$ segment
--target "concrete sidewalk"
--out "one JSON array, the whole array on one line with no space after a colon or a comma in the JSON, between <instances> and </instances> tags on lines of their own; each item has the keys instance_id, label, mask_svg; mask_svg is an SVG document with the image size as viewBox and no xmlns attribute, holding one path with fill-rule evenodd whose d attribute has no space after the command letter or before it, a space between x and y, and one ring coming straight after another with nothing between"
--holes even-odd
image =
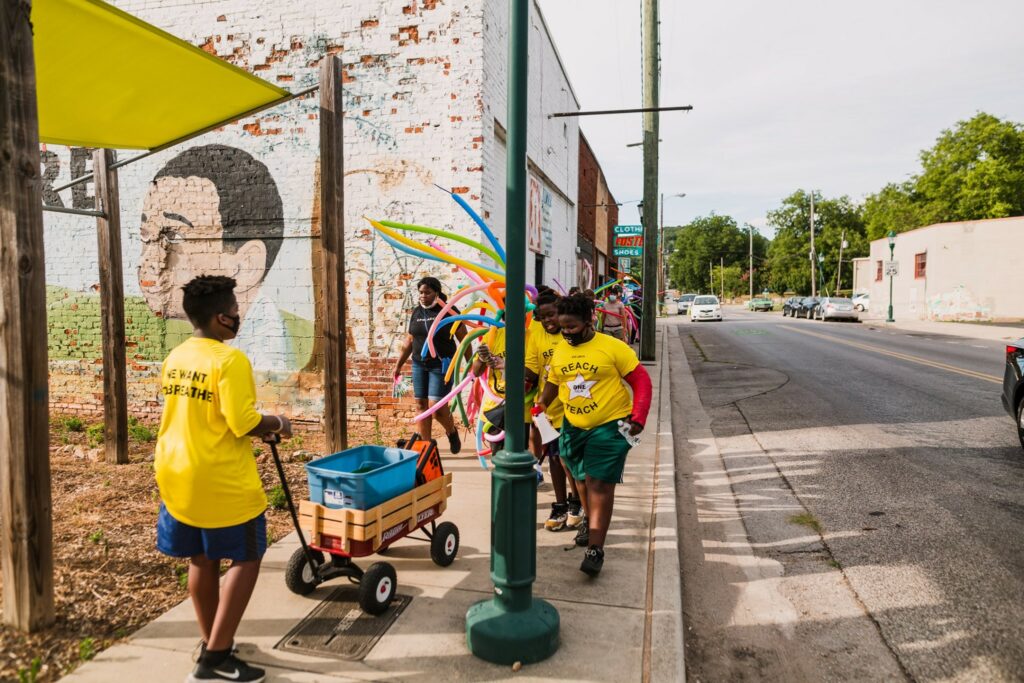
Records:
<instances>
[{"instance_id":1,"label":"concrete sidewalk","mask_svg":"<svg viewBox=\"0 0 1024 683\"><path fill-rule=\"evenodd\" d=\"M893 323L886 323L884 317L874 318L861 317L863 324L879 327L886 327L911 332L931 334L943 334L953 336L992 341L1013 341L1024 338L1024 326L1014 327L1004 325L983 323L948 322L921 320L898 320Z\"/></svg>"},{"instance_id":2,"label":"concrete sidewalk","mask_svg":"<svg viewBox=\"0 0 1024 683\"><path fill-rule=\"evenodd\" d=\"M475 458L446 458L445 467L454 474L453 493L443 519L458 524L462 546L454 565L441 569L430 561L428 544L405 540L390 549L385 557L360 560L362 568L381 558L393 563L398 573L398 594L413 597L410 604L361 662L315 657L275 649L276 644L345 580L334 580L304 598L286 590L282 570L299 541L294 533L273 545L266 555L260 578L237 638L242 659L267 669L269 681L304 681L453 680L476 681L493 680L684 681L682 612L668 374L664 327L659 325L658 363L649 366L656 400L641 444L630 453L624 483L618 490L603 573L593 581L578 570L583 550L572 548L573 532L548 533L541 528L554 498L548 483L538 492L537 577L533 594L553 603L561 614L561 648L551 659L513 673L510 667L489 664L470 655L465 643L465 614L470 605L490 596L489 545L490 473L481 469ZM130 681L181 683L192 669L192 654L199 637L188 599L118 645L109 649L64 678L75 683Z\"/></svg>"}]
</instances>

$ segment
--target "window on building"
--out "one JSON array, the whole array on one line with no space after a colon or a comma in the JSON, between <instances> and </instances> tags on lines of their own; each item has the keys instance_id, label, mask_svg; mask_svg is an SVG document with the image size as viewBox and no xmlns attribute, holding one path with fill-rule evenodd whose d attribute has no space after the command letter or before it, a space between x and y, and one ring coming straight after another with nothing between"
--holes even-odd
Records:
<instances>
[{"instance_id":1,"label":"window on building","mask_svg":"<svg viewBox=\"0 0 1024 683\"><path fill-rule=\"evenodd\" d=\"M915 255L915 278L926 278L927 252L923 253L919 253Z\"/></svg>"},{"instance_id":2,"label":"window on building","mask_svg":"<svg viewBox=\"0 0 1024 683\"><path fill-rule=\"evenodd\" d=\"M882 281L883 277L883 261L879 260L877 262L877 267L876 272L875 281Z\"/></svg>"}]
</instances>

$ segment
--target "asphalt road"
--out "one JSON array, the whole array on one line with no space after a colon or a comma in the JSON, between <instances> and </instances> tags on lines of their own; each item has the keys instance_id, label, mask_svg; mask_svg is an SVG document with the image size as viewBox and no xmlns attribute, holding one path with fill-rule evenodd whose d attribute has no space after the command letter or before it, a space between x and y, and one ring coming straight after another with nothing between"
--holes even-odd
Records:
<instances>
[{"instance_id":1,"label":"asphalt road","mask_svg":"<svg viewBox=\"0 0 1024 683\"><path fill-rule=\"evenodd\" d=\"M708 603L715 591L690 584L691 627L697 650L689 650L688 668L711 680L786 677L814 679L816 669L829 679L1024 680L1024 458L1010 418L999 403L1004 347L1001 343L929 334L914 334L862 324L826 323L727 309L725 322L692 324L680 317L675 343L683 348L720 453L720 459L752 556L777 568L786 589L760 599L770 613L780 599L793 609L792 622L809 628L804 632L778 627L786 619L766 618L781 635L761 640L765 662L739 669L711 662L711 658L757 658L757 648L724 647L742 603L735 591L719 591L728 604L712 610ZM713 583L706 548L729 535L709 529L709 489L697 488L694 532L703 536L703 544L689 544L691 578ZM845 630L871 654L852 654L826 639L826 632ZM822 533L795 551L796 524ZM894 663L856 668L858 660L888 658ZM828 591L814 588L808 577L832 579ZM790 670L787 656L807 660ZM695 472L698 488L712 474ZM873 637L889 652L873 648ZM843 663L829 668L829 658Z\"/></svg>"}]
</instances>

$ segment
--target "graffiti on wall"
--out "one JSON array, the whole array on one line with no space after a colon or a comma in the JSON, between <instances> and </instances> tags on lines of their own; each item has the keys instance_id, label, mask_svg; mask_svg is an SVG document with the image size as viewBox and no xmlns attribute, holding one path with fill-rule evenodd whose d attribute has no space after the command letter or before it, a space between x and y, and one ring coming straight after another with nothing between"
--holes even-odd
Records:
<instances>
[{"instance_id":1,"label":"graffiti on wall","mask_svg":"<svg viewBox=\"0 0 1024 683\"><path fill-rule=\"evenodd\" d=\"M984 305L962 284L950 291L941 293L928 299L928 316L930 320L945 321L983 321L992 320L991 307Z\"/></svg>"}]
</instances>

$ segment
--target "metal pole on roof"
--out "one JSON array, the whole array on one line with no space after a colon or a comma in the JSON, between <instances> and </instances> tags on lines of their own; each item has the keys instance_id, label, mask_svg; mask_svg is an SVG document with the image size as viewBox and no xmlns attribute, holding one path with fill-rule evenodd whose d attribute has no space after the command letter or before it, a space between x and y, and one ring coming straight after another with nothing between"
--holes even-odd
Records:
<instances>
[{"instance_id":1,"label":"metal pole on roof","mask_svg":"<svg viewBox=\"0 0 1024 683\"><path fill-rule=\"evenodd\" d=\"M530 0L512 0L509 40L506 216L507 247L505 401L505 449L493 458L492 494L491 573L495 594L493 598L474 604L466 614L467 645L473 654L487 661L499 664L534 663L550 657L558 649L560 618L557 610L547 602L531 596L536 572L536 481L533 456L525 450L524 408L525 308L527 176L528 50Z\"/></svg>"}]
</instances>

